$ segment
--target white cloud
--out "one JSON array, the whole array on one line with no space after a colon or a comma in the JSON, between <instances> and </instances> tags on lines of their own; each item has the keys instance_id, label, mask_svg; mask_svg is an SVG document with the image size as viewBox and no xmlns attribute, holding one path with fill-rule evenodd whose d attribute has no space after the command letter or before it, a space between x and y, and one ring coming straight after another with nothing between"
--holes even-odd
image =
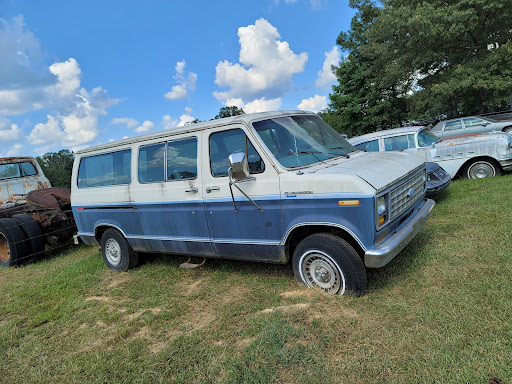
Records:
<instances>
[{"instance_id":1,"label":"white cloud","mask_svg":"<svg viewBox=\"0 0 512 384\"><path fill-rule=\"evenodd\" d=\"M280 40L281 36L275 27L262 17L252 25L238 29L240 47L239 62L234 64L225 60L217 64L215 83L220 87L227 87L227 91L215 91L214 96L219 100L226 100L235 98L248 99L255 99L271 95L278 97L283 95L291 86L293 75L304 71L308 57L307 53L295 54L290 48L288 42Z\"/></svg>"},{"instance_id":2,"label":"white cloud","mask_svg":"<svg viewBox=\"0 0 512 384\"><path fill-rule=\"evenodd\" d=\"M174 78L178 84L172 87L170 91L163 95L168 99L173 100L182 99L188 97L189 92L193 92L196 88L197 74L192 72L186 73L185 68L186 64L184 59L183 61L177 63L175 68L176 72Z\"/></svg>"},{"instance_id":3,"label":"white cloud","mask_svg":"<svg viewBox=\"0 0 512 384\"><path fill-rule=\"evenodd\" d=\"M334 46L329 52L325 52L325 58L322 69L318 73L318 77L315 84L318 87L327 87L336 82L337 78L332 69L332 66L339 66L340 61L341 57L341 53L337 46Z\"/></svg>"},{"instance_id":4,"label":"white cloud","mask_svg":"<svg viewBox=\"0 0 512 384\"><path fill-rule=\"evenodd\" d=\"M181 115L179 119L180 119L180 121L177 126L180 127L184 126L188 123L190 123L196 119L191 115L192 113L192 109L188 107L186 107L185 110L185 114Z\"/></svg>"},{"instance_id":5,"label":"white cloud","mask_svg":"<svg viewBox=\"0 0 512 384\"><path fill-rule=\"evenodd\" d=\"M148 120L144 121L142 124L135 129L135 132L141 133L150 131L154 127L154 123Z\"/></svg>"},{"instance_id":6,"label":"white cloud","mask_svg":"<svg viewBox=\"0 0 512 384\"><path fill-rule=\"evenodd\" d=\"M8 150L7 155L7 156L11 157L12 156L19 156L24 154L24 147L22 144L18 143L16 143Z\"/></svg>"},{"instance_id":7,"label":"white cloud","mask_svg":"<svg viewBox=\"0 0 512 384\"><path fill-rule=\"evenodd\" d=\"M161 124L164 129L169 129L177 127L178 123L178 121L174 119L169 115L165 115L162 119L162 123Z\"/></svg>"},{"instance_id":8,"label":"white cloud","mask_svg":"<svg viewBox=\"0 0 512 384\"><path fill-rule=\"evenodd\" d=\"M126 118L116 118L112 119L112 124L117 124L126 125L127 128L132 129L136 127L139 123L138 121L132 118L124 117Z\"/></svg>"},{"instance_id":9,"label":"white cloud","mask_svg":"<svg viewBox=\"0 0 512 384\"><path fill-rule=\"evenodd\" d=\"M68 147L72 146L76 148L92 141L98 136L98 119L99 115L106 114L106 109L118 101L109 98L105 90L99 87L93 89L90 93L82 87L77 94L70 99L70 110L56 115L47 115L48 122L37 124L29 135L28 140L30 144L41 146L46 149L61 146Z\"/></svg>"},{"instance_id":10,"label":"white cloud","mask_svg":"<svg viewBox=\"0 0 512 384\"><path fill-rule=\"evenodd\" d=\"M0 77L0 113L4 115L11 115L20 114L32 110L40 109L45 102L45 89L49 86L56 83L56 79L50 72L44 62L45 56L40 46L39 40L26 28L23 16L20 15L11 19L10 21L0 18L0 50L1 54Z\"/></svg>"},{"instance_id":11,"label":"white cloud","mask_svg":"<svg viewBox=\"0 0 512 384\"><path fill-rule=\"evenodd\" d=\"M64 132L61 130L60 125L58 119L51 115L47 115L48 122L44 123L40 123L36 125L27 138L28 142L33 145L40 146L45 146L53 142L60 142L65 136Z\"/></svg>"},{"instance_id":12,"label":"white cloud","mask_svg":"<svg viewBox=\"0 0 512 384\"><path fill-rule=\"evenodd\" d=\"M272 111L280 109L281 103L281 98L267 100L264 98L260 98L262 99L257 99L250 102L246 104L244 108L244 112L248 113L252 113Z\"/></svg>"},{"instance_id":13,"label":"white cloud","mask_svg":"<svg viewBox=\"0 0 512 384\"><path fill-rule=\"evenodd\" d=\"M298 109L306 111L318 112L326 108L327 106L327 101L326 96L315 95L315 96L308 99L303 99L301 103L297 106Z\"/></svg>"},{"instance_id":14,"label":"white cloud","mask_svg":"<svg viewBox=\"0 0 512 384\"><path fill-rule=\"evenodd\" d=\"M224 102L225 106L235 106L238 108L243 109L245 113L254 113L272 111L278 110L280 108L282 100L281 98L269 99L268 101L265 97L261 97L263 98L253 100L246 103L240 98L229 99Z\"/></svg>"},{"instance_id":15,"label":"white cloud","mask_svg":"<svg viewBox=\"0 0 512 384\"><path fill-rule=\"evenodd\" d=\"M58 81L56 85L52 87L51 91L54 89L58 96L63 97L71 97L75 95L79 89L80 85L81 70L78 63L73 57L64 62L57 62L53 64L49 67L50 72L56 76Z\"/></svg>"},{"instance_id":16,"label":"white cloud","mask_svg":"<svg viewBox=\"0 0 512 384\"><path fill-rule=\"evenodd\" d=\"M23 135L21 129L15 124L11 124L9 120L0 116L0 143L12 142L21 139Z\"/></svg>"},{"instance_id":17,"label":"white cloud","mask_svg":"<svg viewBox=\"0 0 512 384\"><path fill-rule=\"evenodd\" d=\"M25 113L36 110L47 110L47 121L36 124L27 138L29 143L50 149L66 146L83 145L92 141L98 136L98 116L106 114L107 109L118 101L110 98L104 89L97 87L89 91L80 87L82 70L74 58L48 65L48 57L41 48L39 41L26 27L23 17L18 16L10 20L0 19L0 50L1 54L0 77L0 114L5 116ZM21 135L21 129L11 127L10 137L17 132ZM1 138L0 145L5 141Z\"/></svg>"}]
</instances>

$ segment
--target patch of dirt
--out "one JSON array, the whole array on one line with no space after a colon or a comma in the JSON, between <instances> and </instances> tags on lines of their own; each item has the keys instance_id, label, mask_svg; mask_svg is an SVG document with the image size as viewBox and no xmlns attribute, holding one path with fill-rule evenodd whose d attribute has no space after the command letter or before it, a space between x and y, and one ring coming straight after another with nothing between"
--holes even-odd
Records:
<instances>
[{"instance_id":1,"label":"patch of dirt","mask_svg":"<svg viewBox=\"0 0 512 384\"><path fill-rule=\"evenodd\" d=\"M292 291L284 292L280 294L281 297L286 299L291 298L296 298L303 297L312 298L324 295L319 289L303 288L305 289L301 289Z\"/></svg>"},{"instance_id":2,"label":"patch of dirt","mask_svg":"<svg viewBox=\"0 0 512 384\"><path fill-rule=\"evenodd\" d=\"M178 288L182 295L186 296L190 296L195 294L199 292L201 288L201 286L205 279L200 277L193 279L185 280L183 283L179 284Z\"/></svg>"},{"instance_id":3,"label":"patch of dirt","mask_svg":"<svg viewBox=\"0 0 512 384\"><path fill-rule=\"evenodd\" d=\"M115 276L109 284L107 288L110 289L117 287L117 286L127 282L130 280L130 276L127 274L116 273Z\"/></svg>"},{"instance_id":4,"label":"patch of dirt","mask_svg":"<svg viewBox=\"0 0 512 384\"><path fill-rule=\"evenodd\" d=\"M91 301L97 301L105 303L109 303L113 302L112 298L111 298L104 296L90 296L85 299L86 302Z\"/></svg>"},{"instance_id":5,"label":"patch of dirt","mask_svg":"<svg viewBox=\"0 0 512 384\"><path fill-rule=\"evenodd\" d=\"M256 315L261 314L274 313L272 312L280 311L284 313L289 313L291 312L303 310L309 307L311 305L308 303L301 303L299 304L287 305L270 308L265 309L256 313Z\"/></svg>"},{"instance_id":6,"label":"patch of dirt","mask_svg":"<svg viewBox=\"0 0 512 384\"><path fill-rule=\"evenodd\" d=\"M135 319L139 317L148 311L150 311L155 315L161 312L161 309L157 307L153 308L144 309L130 314L126 315L127 320L130 320L128 321Z\"/></svg>"},{"instance_id":7,"label":"patch of dirt","mask_svg":"<svg viewBox=\"0 0 512 384\"><path fill-rule=\"evenodd\" d=\"M98 326L99 326L103 328L107 327L107 324L100 320L99 320L94 323Z\"/></svg>"}]
</instances>

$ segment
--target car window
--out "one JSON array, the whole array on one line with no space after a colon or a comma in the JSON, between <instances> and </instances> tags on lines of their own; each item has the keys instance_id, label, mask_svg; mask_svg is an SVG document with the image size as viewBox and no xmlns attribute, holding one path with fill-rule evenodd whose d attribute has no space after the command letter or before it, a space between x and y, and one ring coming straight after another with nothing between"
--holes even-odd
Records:
<instances>
[{"instance_id":1,"label":"car window","mask_svg":"<svg viewBox=\"0 0 512 384\"><path fill-rule=\"evenodd\" d=\"M462 129L462 124L461 120L454 120L456 121L451 121L447 122L444 129L446 130L444 131L450 131L460 129Z\"/></svg>"},{"instance_id":2,"label":"car window","mask_svg":"<svg viewBox=\"0 0 512 384\"><path fill-rule=\"evenodd\" d=\"M85 157L81 159L78 172L78 188L128 184L131 182L131 149Z\"/></svg>"},{"instance_id":3,"label":"car window","mask_svg":"<svg viewBox=\"0 0 512 384\"><path fill-rule=\"evenodd\" d=\"M141 183L159 182L163 182L165 177L164 161L165 147L165 143L160 143L158 144L143 146L139 149L138 168L138 178Z\"/></svg>"},{"instance_id":4,"label":"car window","mask_svg":"<svg viewBox=\"0 0 512 384\"><path fill-rule=\"evenodd\" d=\"M418 132L418 145L421 149L421 147L426 147L436 143L440 141L441 139L437 136L425 129L423 129Z\"/></svg>"},{"instance_id":5,"label":"car window","mask_svg":"<svg viewBox=\"0 0 512 384\"><path fill-rule=\"evenodd\" d=\"M37 171L34 166L31 162L23 162L21 163L4 164L0 165L0 179L6 179L26 176L30 176L37 175Z\"/></svg>"},{"instance_id":6,"label":"car window","mask_svg":"<svg viewBox=\"0 0 512 384\"><path fill-rule=\"evenodd\" d=\"M180 140L167 143L167 180L178 180L195 179L197 176L197 138L190 138L188 139Z\"/></svg>"},{"instance_id":7,"label":"car window","mask_svg":"<svg viewBox=\"0 0 512 384\"><path fill-rule=\"evenodd\" d=\"M411 148L415 148L414 135L410 134L408 135L404 135L386 138L383 139L384 143L384 147L385 151L402 150Z\"/></svg>"},{"instance_id":8,"label":"car window","mask_svg":"<svg viewBox=\"0 0 512 384\"><path fill-rule=\"evenodd\" d=\"M481 119L477 118L465 118L467 119L463 119L465 126L468 128L475 126L479 126L485 123L485 121Z\"/></svg>"},{"instance_id":9,"label":"car window","mask_svg":"<svg viewBox=\"0 0 512 384\"><path fill-rule=\"evenodd\" d=\"M242 129L233 129L212 134L209 141L210 149L210 160L211 174L215 177L223 177L228 176L229 162L228 158L230 154L238 152L245 152L248 160L250 173L255 174L264 172L265 168L264 162L251 143Z\"/></svg>"},{"instance_id":10,"label":"car window","mask_svg":"<svg viewBox=\"0 0 512 384\"><path fill-rule=\"evenodd\" d=\"M369 152L378 152L379 150L379 144L378 139L370 141L366 142L365 142L355 145L354 146L359 150Z\"/></svg>"}]
</instances>

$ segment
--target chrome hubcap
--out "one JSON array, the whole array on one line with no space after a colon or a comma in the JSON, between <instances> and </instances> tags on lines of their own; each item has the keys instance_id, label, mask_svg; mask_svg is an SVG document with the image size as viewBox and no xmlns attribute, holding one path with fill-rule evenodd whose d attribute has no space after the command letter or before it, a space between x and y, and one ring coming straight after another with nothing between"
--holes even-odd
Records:
<instances>
[{"instance_id":1,"label":"chrome hubcap","mask_svg":"<svg viewBox=\"0 0 512 384\"><path fill-rule=\"evenodd\" d=\"M119 265L121 261L121 251L119 243L115 240L111 238L106 241L105 246L105 255L110 264L115 265Z\"/></svg>"},{"instance_id":2,"label":"chrome hubcap","mask_svg":"<svg viewBox=\"0 0 512 384\"><path fill-rule=\"evenodd\" d=\"M489 163L484 162L480 162L475 164L470 168L470 170L469 174L470 178L483 178L496 175L495 174L494 169Z\"/></svg>"},{"instance_id":3,"label":"chrome hubcap","mask_svg":"<svg viewBox=\"0 0 512 384\"><path fill-rule=\"evenodd\" d=\"M338 293L343 294L345 289L345 279L343 274L332 258L327 254L318 250L312 250L303 254L300 261L301 275L308 286L313 287L318 287L328 294L333 295Z\"/></svg>"}]
</instances>

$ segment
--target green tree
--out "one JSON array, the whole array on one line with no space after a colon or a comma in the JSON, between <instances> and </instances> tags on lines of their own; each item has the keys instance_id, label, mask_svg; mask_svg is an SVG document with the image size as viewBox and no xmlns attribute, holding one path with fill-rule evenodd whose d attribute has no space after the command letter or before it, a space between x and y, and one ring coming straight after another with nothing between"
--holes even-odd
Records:
<instances>
[{"instance_id":1,"label":"green tree","mask_svg":"<svg viewBox=\"0 0 512 384\"><path fill-rule=\"evenodd\" d=\"M362 56L374 59L381 77L394 76L399 72L404 76L407 91L412 94L409 101L409 107L414 117L424 114L434 115L444 112L451 116L459 114L467 115L505 106L509 102L512 89L512 0L462 0L458 1L434 0L387 0L382 2L382 10L367 32L368 44L361 48Z\"/></svg>"},{"instance_id":2,"label":"green tree","mask_svg":"<svg viewBox=\"0 0 512 384\"><path fill-rule=\"evenodd\" d=\"M42 169L45 175L49 180L53 187L57 187L70 188L71 184L71 178L74 156L73 152L66 149L64 149L57 152L50 152L36 158Z\"/></svg>"},{"instance_id":3,"label":"green tree","mask_svg":"<svg viewBox=\"0 0 512 384\"><path fill-rule=\"evenodd\" d=\"M222 118L240 115L242 115L246 113L242 109L235 106L225 106L227 107L222 107L219 112L214 118L215 119L220 119Z\"/></svg>"},{"instance_id":4,"label":"green tree","mask_svg":"<svg viewBox=\"0 0 512 384\"><path fill-rule=\"evenodd\" d=\"M382 9L370 0L351 0L350 5L358 10L352 21L351 28L348 32L341 32L336 43L348 54L341 61L336 73L338 84L333 87L333 91L330 95L330 102L327 111L321 115L338 130L350 136L401 125L402 119L406 113L407 104L405 98L404 76L398 71L383 76L382 65L373 55L365 54L369 51L364 48L371 43L368 38L370 29L379 17Z\"/></svg>"}]
</instances>

